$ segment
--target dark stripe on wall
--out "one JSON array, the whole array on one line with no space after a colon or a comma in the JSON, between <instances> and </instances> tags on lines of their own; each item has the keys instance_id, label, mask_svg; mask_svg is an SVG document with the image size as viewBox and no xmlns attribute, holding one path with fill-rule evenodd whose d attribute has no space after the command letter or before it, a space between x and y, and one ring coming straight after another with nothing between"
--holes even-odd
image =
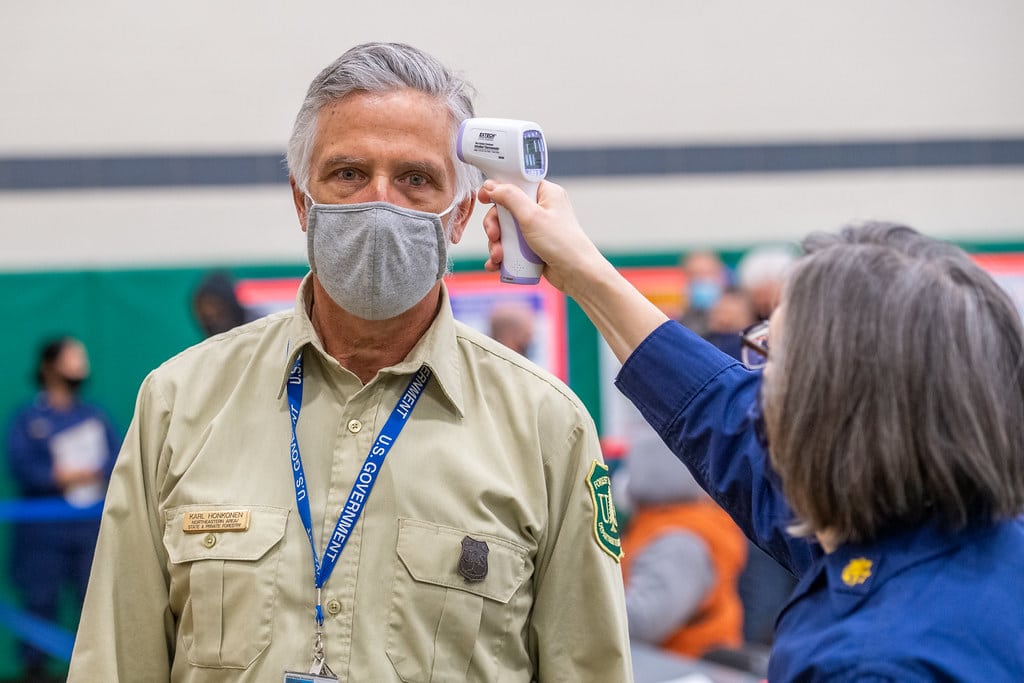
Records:
<instances>
[{"instance_id":1,"label":"dark stripe on wall","mask_svg":"<svg viewBox=\"0 0 1024 683\"><path fill-rule=\"evenodd\" d=\"M995 138L870 142L847 142L741 145L702 145L659 147L569 147L550 150L549 176L554 179L581 177L667 175L812 172L862 170L1024 166L1024 138ZM0 157L0 191L247 185L274 185L288 181L283 155L258 153L233 155L166 155L70 157Z\"/></svg>"},{"instance_id":2,"label":"dark stripe on wall","mask_svg":"<svg viewBox=\"0 0 1024 683\"><path fill-rule=\"evenodd\" d=\"M688 146L657 148L605 148L552 150L549 174L575 176L696 174L775 173L883 169L1006 166L1024 165L1024 138L1008 139L904 141L899 142L798 143L790 144ZM563 164L569 173L562 173Z\"/></svg>"}]
</instances>

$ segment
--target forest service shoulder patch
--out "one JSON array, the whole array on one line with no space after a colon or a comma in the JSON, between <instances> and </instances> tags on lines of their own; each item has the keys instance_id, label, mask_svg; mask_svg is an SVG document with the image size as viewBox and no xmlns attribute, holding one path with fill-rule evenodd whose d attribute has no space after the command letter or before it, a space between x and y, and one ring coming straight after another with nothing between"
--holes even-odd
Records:
<instances>
[{"instance_id":1,"label":"forest service shoulder patch","mask_svg":"<svg viewBox=\"0 0 1024 683\"><path fill-rule=\"evenodd\" d=\"M587 479L587 484L589 488L594 509L594 535L599 547L610 555L618 563L622 557L622 551L614 504L612 500L609 468L604 464L596 460L592 464Z\"/></svg>"}]
</instances>

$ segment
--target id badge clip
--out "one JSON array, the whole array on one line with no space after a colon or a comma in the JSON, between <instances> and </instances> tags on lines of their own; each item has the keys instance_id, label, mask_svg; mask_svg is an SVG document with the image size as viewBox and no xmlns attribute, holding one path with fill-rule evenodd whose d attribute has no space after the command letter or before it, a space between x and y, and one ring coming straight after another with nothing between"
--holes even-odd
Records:
<instances>
[{"instance_id":1,"label":"id badge clip","mask_svg":"<svg viewBox=\"0 0 1024 683\"><path fill-rule=\"evenodd\" d=\"M313 662L308 673L285 671L282 683L337 683L339 679L327 664L323 644L323 630L318 624L314 638L314 651ZM318 591L318 610L319 608L319 589Z\"/></svg>"}]
</instances>

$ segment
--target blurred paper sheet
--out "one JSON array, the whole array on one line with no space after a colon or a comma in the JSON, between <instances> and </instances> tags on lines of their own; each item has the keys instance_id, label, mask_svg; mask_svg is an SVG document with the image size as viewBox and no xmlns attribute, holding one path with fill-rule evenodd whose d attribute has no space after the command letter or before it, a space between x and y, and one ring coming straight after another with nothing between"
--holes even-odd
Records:
<instances>
[{"instance_id":1,"label":"blurred paper sheet","mask_svg":"<svg viewBox=\"0 0 1024 683\"><path fill-rule=\"evenodd\" d=\"M98 472L103 466L108 454L108 447L104 426L98 419L90 419L56 434L51 440L50 447L55 465L68 470ZM98 502L103 498L104 487L102 482L98 481L72 486L65 490L64 497L69 503L78 507L86 507Z\"/></svg>"}]
</instances>

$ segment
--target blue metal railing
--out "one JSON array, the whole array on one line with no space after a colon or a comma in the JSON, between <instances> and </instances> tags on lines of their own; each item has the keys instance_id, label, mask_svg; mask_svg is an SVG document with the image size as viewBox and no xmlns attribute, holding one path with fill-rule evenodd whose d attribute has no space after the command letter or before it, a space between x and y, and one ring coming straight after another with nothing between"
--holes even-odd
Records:
<instances>
[{"instance_id":1,"label":"blue metal railing","mask_svg":"<svg viewBox=\"0 0 1024 683\"><path fill-rule=\"evenodd\" d=\"M13 634L19 639L56 658L70 662L75 635L56 625L0 600L0 626ZM99 518L102 511L102 502L85 508L72 506L61 498L0 501L0 523L25 522L56 522Z\"/></svg>"}]
</instances>

